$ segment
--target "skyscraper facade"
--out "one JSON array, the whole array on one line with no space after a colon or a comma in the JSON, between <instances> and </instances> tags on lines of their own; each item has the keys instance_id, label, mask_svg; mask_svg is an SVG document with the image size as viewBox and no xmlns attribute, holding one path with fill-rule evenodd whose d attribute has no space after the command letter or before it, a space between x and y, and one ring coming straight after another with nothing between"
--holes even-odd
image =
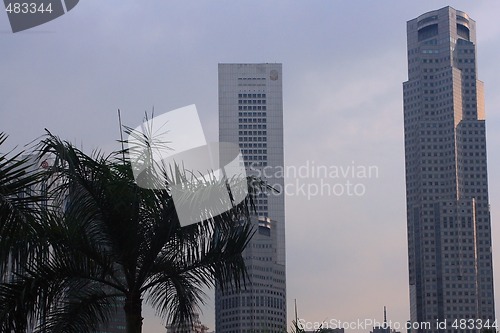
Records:
<instances>
[{"instance_id":1,"label":"skyscraper facade","mask_svg":"<svg viewBox=\"0 0 500 333\"><path fill-rule=\"evenodd\" d=\"M491 228L488 191L483 84L477 77L476 44L476 23L466 13L448 7L420 15L407 23L408 81L403 83L408 248L411 322L432 324L419 332L478 332L483 324L492 325L495 319L491 241ZM447 321L446 330L438 330L435 323ZM459 326L465 322L470 325L473 319L475 324L467 326Z\"/></svg>"},{"instance_id":2,"label":"skyscraper facade","mask_svg":"<svg viewBox=\"0 0 500 333\"><path fill-rule=\"evenodd\" d=\"M123 308L124 304L124 299L123 301L113 305L114 308L111 315L108 323L102 325L95 333L126 333L126 323L125 312Z\"/></svg>"},{"instance_id":3,"label":"skyscraper facade","mask_svg":"<svg viewBox=\"0 0 500 333\"><path fill-rule=\"evenodd\" d=\"M282 64L219 64L219 141L236 143L240 146L247 174L259 176L270 185L278 189L283 189L283 168L284 164L283 141L283 109L282 86ZM284 193L261 193L256 200L256 213L253 219L255 233L244 254L249 280L243 290L216 290L216 333L282 332L286 330L285 235Z\"/></svg>"}]
</instances>

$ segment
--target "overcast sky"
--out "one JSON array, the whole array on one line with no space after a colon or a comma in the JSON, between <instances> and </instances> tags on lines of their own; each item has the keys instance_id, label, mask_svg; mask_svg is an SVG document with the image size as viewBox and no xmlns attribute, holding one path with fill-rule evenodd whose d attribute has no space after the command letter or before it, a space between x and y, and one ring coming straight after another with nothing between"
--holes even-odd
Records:
<instances>
[{"instance_id":1,"label":"overcast sky","mask_svg":"<svg viewBox=\"0 0 500 333\"><path fill-rule=\"evenodd\" d=\"M293 300L297 298L299 317L311 322L334 319L348 322L368 318L382 319L382 306L387 305L389 319L403 324L409 317L405 198L402 84L407 78L406 51L406 22L426 12L449 5L468 13L477 23L479 79L485 82L489 181L493 229L493 244L496 287L500 288L500 69L498 62L500 51L500 1L347 1L196 1L82 0L71 12L55 20L25 32L11 34L6 14L0 14L0 130L10 134L8 144L21 146L42 135L45 128L85 149L113 149L119 136L117 109L121 109L124 124L136 127L153 105L157 114L190 104L196 104L208 139L218 140L217 63L278 62L283 64L285 150L285 165L298 167L309 164L339 167L377 166L378 174L368 179L354 177L350 183L361 184L366 192L361 196L316 195L308 197L299 192L290 194L286 199L287 289L289 322L293 315ZM144 333L165 332L149 309L144 324ZM209 301L202 318L211 330L215 329L213 304ZM320 184L321 179L310 177L305 184ZM348 179L341 177L327 181L345 184ZM296 179L288 178L287 183L294 183Z\"/></svg>"}]
</instances>

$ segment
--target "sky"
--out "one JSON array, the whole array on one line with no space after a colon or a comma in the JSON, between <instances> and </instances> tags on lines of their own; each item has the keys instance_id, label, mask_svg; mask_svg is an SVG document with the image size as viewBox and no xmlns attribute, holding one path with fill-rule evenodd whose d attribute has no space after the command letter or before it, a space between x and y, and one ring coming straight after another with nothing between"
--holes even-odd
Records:
<instances>
[{"instance_id":1,"label":"sky","mask_svg":"<svg viewBox=\"0 0 500 333\"><path fill-rule=\"evenodd\" d=\"M330 177L329 181L345 186L348 181L357 186L358 193L340 195L299 191L295 178L289 176L285 182L297 190L286 195L287 301L289 323L293 317L293 303L297 300L299 318L311 323L332 320L347 322L369 319L382 320L383 306L388 306L388 319L403 325L409 318L404 162L402 82L407 80L406 47L406 22L426 12L449 5L466 12L477 22L478 76L485 84L489 181L496 287L500 288L500 70L498 63L500 49L499 0L445 2L438 0L405 1L399 0L369 1L330 0L286 1L243 0L191 1L82 0L74 9L56 20L23 32L12 34L6 14L0 14L0 130L9 134L8 147L21 147L44 134L44 128L86 150L115 150L120 135L116 109L121 109L123 124L134 127L141 123L146 112L162 113L191 104L196 104L206 136L211 142L218 139L217 63L283 63L285 165L297 168L314 165L340 169L372 167L376 172L366 176ZM166 331L152 309L146 309L143 332L158 333ZM201 320L215 330L213 301L208 298ZM323 179L309 175L301 179L303 186L317 186ZM497 292L497 309L500 309L500 296Z\"/></svg>"}]
</instances>

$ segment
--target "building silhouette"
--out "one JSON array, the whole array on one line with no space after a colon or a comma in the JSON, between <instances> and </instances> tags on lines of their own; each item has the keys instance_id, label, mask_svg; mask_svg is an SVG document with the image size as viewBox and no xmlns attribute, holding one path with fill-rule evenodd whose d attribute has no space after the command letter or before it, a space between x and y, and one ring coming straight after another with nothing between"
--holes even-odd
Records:
<instances>
[{"instance_id":1,"label":"building silhouette","mask_svg":"<svg viewBox=\"0 0 500 333\"><path fill-rule=\"evenodd\" d=\"M283 189L283 113L282 90L282 64L219 64L219 142L239 143L247 175L259 176L275 188ZM243 253L249 278L244 289L240 291L229 289L223 291L216 288L215 296L216 326L216 333L284 332L286 328L286 301L284 199L283 190L279 193L260 193L256 200L256 215L252 218L255 234Z\"/></svg>"},{"instance_id":2,"label":"building silhouette","mask_svg":"<svg viewBox=\"0 0 500 333\"><path fill-rule=\"evenodd\" d=\"M477 77L476 40L476 22L465 13L448 7L429 12L407 22L408 80L403 83L408 246L411 322L429 322L432 326L419 332L458 332L463 333L479 331L479 326L465 327L453 327L453 323L475 319L492 323L495 318L491 245L491 228L488 193L483 84ZM437 329L435 323L447 320L447 329Z\"/></svg>"},{"instance_id":3,"label":"building silhouette","mask_svg":"<svg viewBox=\"0 0 500 333\"><path fill-rule=\"evenodd\" d=\"M192 317L193 315L192 322L190 323L186 323L177 325L169 324L166 327L166 333L207 333L209 328L203 324L200 320L200 316L197 312L193 312Z\"/></svg>"}]
</instances>

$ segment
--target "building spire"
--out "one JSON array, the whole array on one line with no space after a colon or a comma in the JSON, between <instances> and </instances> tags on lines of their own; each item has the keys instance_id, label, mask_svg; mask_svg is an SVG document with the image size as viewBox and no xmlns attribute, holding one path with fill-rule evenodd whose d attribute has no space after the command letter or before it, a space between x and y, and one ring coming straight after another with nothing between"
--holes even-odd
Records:
<instances>
[{"instance_id":1,"label":"building spire","mask_svg":"<svg viewBox=\"0 0 500 333\"><path fill-rule=\"evenodd\" d=\"M387 323L387 319L386 306L384 306L384 327L386 327Z\"/></svg>"}]
</instances>

